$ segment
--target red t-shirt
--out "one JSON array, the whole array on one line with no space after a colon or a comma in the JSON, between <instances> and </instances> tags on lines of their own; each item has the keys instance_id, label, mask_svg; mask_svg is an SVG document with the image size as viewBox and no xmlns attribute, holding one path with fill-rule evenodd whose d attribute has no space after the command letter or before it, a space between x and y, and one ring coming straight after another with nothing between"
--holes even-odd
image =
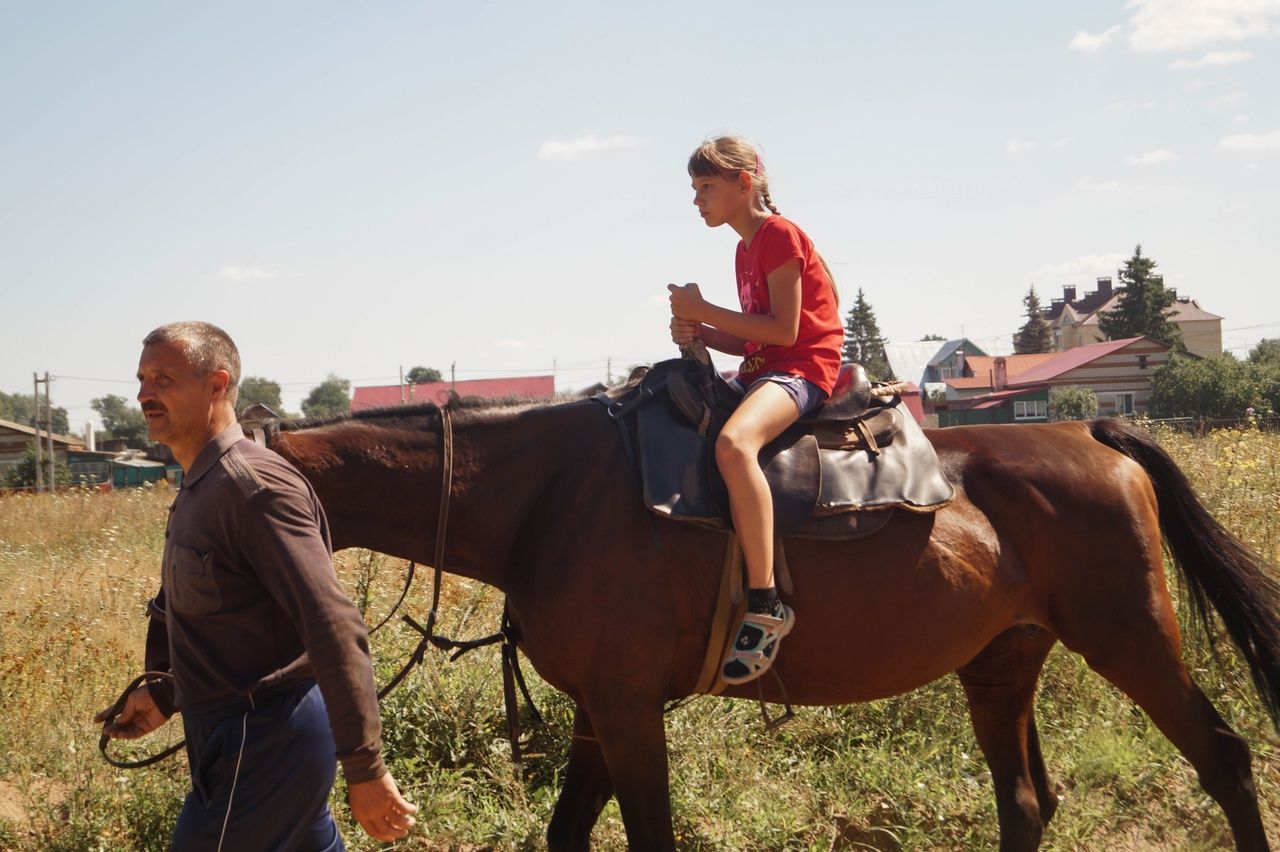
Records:
<instances>
[{"instance_id":1,"label":"red t-shirt","mask_svg":"<svg viewBox=\"0 0 1280 852\"><path fill-rule=\"evenodd\" d=\"M801 305L797 340L791 347L747 342L738 378L745 387L764 372L783 372L802 376L830 395L841 364L844 328L840 317L834 288L810 239L795 224L778 215L772 215L760 226L748 249L742 241L738 243L735 265L740 302L744 313L762 315L771 314L767 276L789 261L798 261L801 268Z\"/></svg>"}]
</instances>

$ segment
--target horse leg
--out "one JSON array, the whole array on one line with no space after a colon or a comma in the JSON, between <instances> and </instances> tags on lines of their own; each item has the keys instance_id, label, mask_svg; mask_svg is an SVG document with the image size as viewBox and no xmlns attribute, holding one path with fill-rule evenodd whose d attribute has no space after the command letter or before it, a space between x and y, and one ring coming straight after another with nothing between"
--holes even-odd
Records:
<instances>
[{"instance_id":1,"label":"horse leg","mask_svg":"<svg viewBox=\"0 0 1280 852\"><path fill-rule=\"evenodd\" d=\"M607 766L587 714L580 706L575 713L573 733L563 785L547 832L548 849L552 852L584 852L590 848L590 834L603 808L614 792Z\"/></svg>"},{"instance_id":2,"label":"horse leg","mask_svg":"<svg viewBox=\"0 0 1280 852\"><path fill-rule=\"evenodd\" d=\"M1269 848L1259 810L1248 745L1227 724L1191 678L1183 663L1177 624L1161 573L1145 583L1142 593L1130 588L1128 598L1097 595L1079 620L1064 616L1059 635L1065 645L1081 654L1091 667L1136 702L1195 768L1202 788L1222 807L1239 850L1265 850ZM1100 607L1098 601L1132 601L1137 594L1142 606ZM1158 557L1150 570L1160 572Z\"/></svg>"},{"instance_id":3,"label":"horse leg","mask_svg":"<svg viewBox=\"0 0 1280 852\"><path fill-rule=\"evenodd\" d=\"M675 852L675 842L669 789L668 760L662 704L617 690L617 694L594 696L597 700L587 702L586 707L618 801L630 849Z\"/></svg>"},{"instance_id":4,"label":"horse leg","mask_svg":"<svg viewBox=\"0 0 1280 852\"><path fill-rule=\"evenodd\" d=\"M1044 828L1056 809L1058 801L1047 776L1034 723L1034 697L1037 680L1044 661L1056 638L1044 629L1028 626L1011 628L998 636L973 660L957 671L967 697L973 729L992 773L1000 828L1000 850L1034 850L1039 846Z\"/></svg>"}]
</instances>

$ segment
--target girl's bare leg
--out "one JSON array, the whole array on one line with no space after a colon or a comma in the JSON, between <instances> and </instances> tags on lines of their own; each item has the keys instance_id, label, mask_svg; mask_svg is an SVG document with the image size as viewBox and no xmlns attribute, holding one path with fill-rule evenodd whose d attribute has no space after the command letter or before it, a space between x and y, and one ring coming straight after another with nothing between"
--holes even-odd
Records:
<instances>
[{"instance_id":1,"label":"girl's bare leg","mask_svg":"<svg viewBox=\"0 0 1280 852\"><path fill-rule=\"evenodd\" d=\"M773 557L774 530L771 493L759 463L759 451L799 418L799 413L790 395L776 382L761 382L752 388L721 431L716 444L716 460L729 492L731 514L747 566L749 587L760 589L774 586Z\"/></svg>"}]
</instances>

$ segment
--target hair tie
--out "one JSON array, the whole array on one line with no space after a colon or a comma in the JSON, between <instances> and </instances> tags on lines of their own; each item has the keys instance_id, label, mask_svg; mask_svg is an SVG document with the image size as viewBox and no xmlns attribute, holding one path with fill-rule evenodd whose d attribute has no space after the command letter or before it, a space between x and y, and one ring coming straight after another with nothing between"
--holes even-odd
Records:
<instances>
[{"instance_id":1,"label":"hair tie","mask_svg":"<svg viewBox=\"0 0 1280 852\"><path fill-rule=\"evenodd\" d=\"M764 173L764 169L763 160L760 154L757 151L756 156L756 165L754 173L756 177L761 177Z\"/></svg>"}]
</instances>

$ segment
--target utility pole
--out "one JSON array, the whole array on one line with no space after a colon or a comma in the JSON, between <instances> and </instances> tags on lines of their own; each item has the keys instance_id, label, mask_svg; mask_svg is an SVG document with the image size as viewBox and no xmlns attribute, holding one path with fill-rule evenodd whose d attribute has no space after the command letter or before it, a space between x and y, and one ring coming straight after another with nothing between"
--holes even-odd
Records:
<instances>
[{"instance_id":1,"label":"utility pole","mask_svg":"<svg viewBox=\"0 0 1280 852\"><path fill-rule=\"evenodd\" d=\"M451 377L450 379L451 389L456 390L456 361L451 362L450 373Z\"/></svg>"},{"instance_id":2,"label":"utility pole","mask_svg":"<svg viewBox=\"0 0 1280 852\"><path fill-rule=\"evenodd\" d=\"M49 491L54 493L56 484L55 471L54 436L52 418L52 412L49 374L46 371L44 375L45 395L45 411L49 442L48 451L48 475Z\"/></svg>"},{"instance_id":3,"label":"utility pole","mask_svg":"<svg viewBox=\"0 0 1280 852\"><path fill-rule=\"evenodd\" d=\"M37 492L43 491L42 457L42 438L40 432L39 403L39 381L38 374L33 371L33 408L31 424L35 430L35 445L36 453L35 476L35 487Z\"/></svg>"},{"instance_id":4,"label":"utility pole","mask_svg":"<svg viewBox=\"0 0 1280 852\"><path fill-rule=\"evenodd\" d=\"M612 376L611 365L612 361L611 356L607 358L607 372L606 385L612 386Z\"/></svg>"},{"instance_id":5,"label":"utility pole","mask_svg":"<svg viewBox=\"0 0 1280 852\"><path fill-rule=\"evenodd\" d=\"M404 381L404 373L403 366L402 363L399 367L400 401L402 405L406 403L406 391Z\"/></svg>"}]
</instances>

